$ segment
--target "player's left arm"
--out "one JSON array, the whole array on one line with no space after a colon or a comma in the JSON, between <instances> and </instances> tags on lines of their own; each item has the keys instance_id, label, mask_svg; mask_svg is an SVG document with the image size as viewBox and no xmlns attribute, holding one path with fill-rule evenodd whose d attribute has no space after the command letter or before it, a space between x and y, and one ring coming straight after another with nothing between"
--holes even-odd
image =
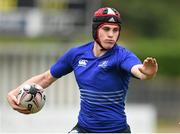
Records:
<instances>
[{"instance_id":1,"label":"player's left arm","mask_svg":"<svg viewBox=\"0 0 180 134\"><path fill-rule=\"evenodd\" d=\"M143 64L134 65L131 70L131 73L136 77L142 80L150 79L154 77L156 74L158 70L158 65L156 59L151 57L147 57L143 62Z\"/></svg>"}]
</instances>

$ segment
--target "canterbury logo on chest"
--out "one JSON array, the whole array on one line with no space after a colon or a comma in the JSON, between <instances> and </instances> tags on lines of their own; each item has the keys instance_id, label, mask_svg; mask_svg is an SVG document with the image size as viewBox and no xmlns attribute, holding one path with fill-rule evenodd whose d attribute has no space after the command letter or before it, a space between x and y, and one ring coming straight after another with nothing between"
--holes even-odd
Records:
<instances>
[{"instance_id":1,"label":"canterbury logo on chest","mask_svg":"<svg viewBox=\"0 0 180 134\"><path fill-rule=\"evenodd\" d=\"M80 61L79 59L78 66L86 67L88 62L88 60L81 59Z\"/></svg>"}]
</instances>

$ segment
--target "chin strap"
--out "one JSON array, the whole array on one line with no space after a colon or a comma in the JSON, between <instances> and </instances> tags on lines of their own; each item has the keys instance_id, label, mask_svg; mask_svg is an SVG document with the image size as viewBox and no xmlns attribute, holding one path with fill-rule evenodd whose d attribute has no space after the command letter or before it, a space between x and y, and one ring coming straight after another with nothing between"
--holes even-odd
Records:
<instances>
[{"instance_id":1,"label":"chin strap","mask_svg":"<svg viewBox=\"0 0 180 134\"><path fill-rule=\"evenodd\" d=\"M108 50L103 47L98 39L96 39L97 44L101 47L101 50Z\"/></svg>"}]
</instances>

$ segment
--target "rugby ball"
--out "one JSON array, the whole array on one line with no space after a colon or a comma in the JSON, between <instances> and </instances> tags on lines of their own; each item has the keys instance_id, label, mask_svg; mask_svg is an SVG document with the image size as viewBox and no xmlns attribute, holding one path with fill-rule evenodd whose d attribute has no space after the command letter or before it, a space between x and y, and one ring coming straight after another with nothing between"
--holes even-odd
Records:
<instances>
[{"instance_id":1,"label":"rugby ball","mask_svg":"<svg viewBox=\"0 0 180 134\"><path fill-rule=\"evenodd\" d=\"M21 106L28 109L31 113L36 113L40 111L43 107L45 103L46 99L46 95L44 89L39 85L35 84L29 85L31 84L27 84L23 85L20 89L19 93L17 97L20 107Z\"/></svg>"}]
</instances>

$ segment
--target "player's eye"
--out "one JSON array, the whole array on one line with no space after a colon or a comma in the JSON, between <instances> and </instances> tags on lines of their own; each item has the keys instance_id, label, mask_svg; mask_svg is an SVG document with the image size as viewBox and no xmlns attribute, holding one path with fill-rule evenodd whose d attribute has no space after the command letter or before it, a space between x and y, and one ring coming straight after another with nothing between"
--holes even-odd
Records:
<instances>
[{"instance_id":1,"label":"player's eye","mask_svg":"<svg viewBox=\"0 0 180 134\"><path fill-rule=\"evenodd\" d=\"M111 29L108 27L103 27L102 29L107 32Z\"/></svg>"},{"instance_id":2,"label":"player's eye","mask_svg":"<svg viewBox=\"0 0 180 134\"><path fill-rule=\"evenodd\" d=\"M113 31L114 33L119 31L119 28L114 28Z\"/></svg>"}]
</instances>

